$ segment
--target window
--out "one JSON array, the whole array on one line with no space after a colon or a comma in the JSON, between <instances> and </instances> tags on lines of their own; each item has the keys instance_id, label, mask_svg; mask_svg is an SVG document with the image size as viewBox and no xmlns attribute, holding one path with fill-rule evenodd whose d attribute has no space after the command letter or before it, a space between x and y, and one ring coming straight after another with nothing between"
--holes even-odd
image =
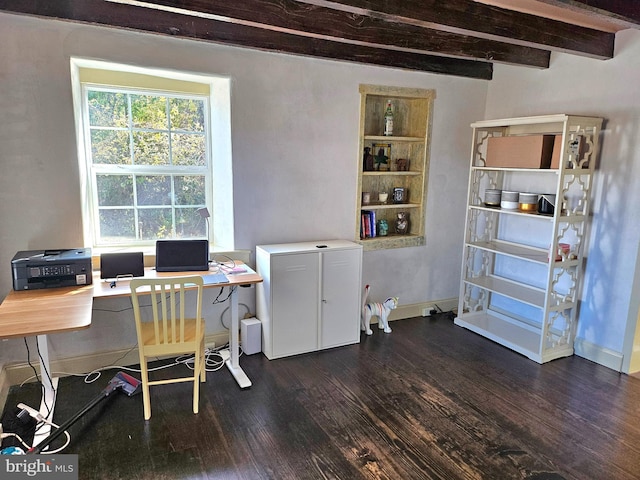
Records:
<instances>
[{"instance_id":1,"label":"window","mask_svg":"<svg viewBox=\"0 0 640 480\"><path fill-rule=\"evenodd\" d=\"M95 247L152 245L157 239L176 238L209 238L218 247L233 248L232 207L227 200L231 194L229 90L228 79L167 72L72 58L72 71L83 197L83 222L86 244ZM201 210L206 207L212 217L207 218ZM219 183L214 187L214 173ZM215 156L212 145L216 141Z\"/></svg>"},{"instance_id":2,"label":"window","mask_svg":"<svg viewBox=\"0 0 640 480\"><path fill-rule=\"evenodd\" d=\"M207 206L207 185L210 181L209 154L206 115L208 104L206 97L185 97L147 91L130 91L113 88L101 88L85 85L83 95L84 109L87 113L86 128L88 170L91 176L95 243L101 245L143 242L163 238L203 238L207 235L206 218L198 214L198 209Z\"/></svg>"}]
</instances>

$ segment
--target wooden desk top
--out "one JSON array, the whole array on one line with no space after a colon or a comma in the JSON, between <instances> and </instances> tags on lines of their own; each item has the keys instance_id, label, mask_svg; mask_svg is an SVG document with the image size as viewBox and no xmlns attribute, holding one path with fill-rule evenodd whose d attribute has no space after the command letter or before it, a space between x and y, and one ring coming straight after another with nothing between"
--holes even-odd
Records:
<instances>
[{"instance_id":1,"label":"wooden desk top","mask_svg":"<svg viewBox=\"0 0 640 480\"><path fill-rule=\"evenodd\" d=\"M93 298L123 297L130 296L129 279L118 280L114 288L110 288L110 283L100 279L100 271L94 271L92 285L81 287L67 287L19 291L10 291L0 306L0 338L20 337L72 331L87 328L91 325ZM260 283L263 279L250 268L243 265L247 272L234 274L225 273L230 283L204 285L206 289ZM204 275L217 272L212 271L192 272L172 272L160 273L148 267L145 271L145 277L153 278L179 276Z\"/></svg>"},{"instance_id":2,"label":"wooden desk top","mask_svg":"<svg viewBox=\"0 0 640 480\"><path fill-rule=\"evenodd\" d=\"M68 287L21 291L10 291L0 306L0 338L19 337L78 330L90 327L93 301L93 289L90 285L85 287Z\"/></svg>"}]
</instances>

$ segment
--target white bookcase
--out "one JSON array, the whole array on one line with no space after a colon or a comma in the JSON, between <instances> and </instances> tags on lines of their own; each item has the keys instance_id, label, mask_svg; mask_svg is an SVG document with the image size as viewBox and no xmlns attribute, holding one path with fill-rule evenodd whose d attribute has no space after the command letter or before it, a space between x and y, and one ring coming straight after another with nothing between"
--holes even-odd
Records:
<instances>
[{"instance_id":1,"label":"white bookcase","mask_svg":"<svg viewBox=\"0 0 640 480\"><path fill-rule=\"evenodd\" d=\"M257 271L265 280L257 286L257 315L262 324L262 349L267 358L272 359L360 342L360 311L362 264L362 246L353 242L340 240L323 241L256 246L256 261Z\"/></svg>"},{"instance_id":2,"label":"white bookcase","mask_svg":"<svg viewBox=\"0 0 640 480\"><path fill-rule=\"evenodd\" d=\"M473 134L459 305L455 323L516 351L539 363L543 363L557 358L572 355L581 288L591 202L591 190L602 119L559 114L554 115L482 121L472 124ZM513 166L492 167L486 153L489 137L552 134L559 147L559 166L555 168L518 168L518 157L514 155ZM486 206L484 200L485 189L494 189L556 195L555 211L552 215ZM569 251L559 249L560 244L569 245Z\"/></svg>"}]
</instances>

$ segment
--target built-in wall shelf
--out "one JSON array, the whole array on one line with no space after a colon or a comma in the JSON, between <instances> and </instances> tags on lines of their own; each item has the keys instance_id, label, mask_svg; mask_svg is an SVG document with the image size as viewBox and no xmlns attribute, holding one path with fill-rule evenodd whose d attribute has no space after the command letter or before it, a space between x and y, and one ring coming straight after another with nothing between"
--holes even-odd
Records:
<instances>
[{"instance_id":1,"label":"built-in wall shelf","mask_svg":"<svg viewBox=\"0 0 640 480\"><path fill-rule=\"evenodd\" d=\"M435 90L368 85L360 85L361 98L358 161L358 174L355 239L367 250L395 248L424 245L425 234L426 190L428 171L430 143L431 117L435 95ZM385 108L390 100L394 114L392 135L383 135ZM399 235L396 231L396 222L399 214L408 217L408 229ZM393 189L403 189L405 197L402 202L394 202ZM387 202L377 201L379 193L388 193ZM365 152L377 158L375 164L368 163ZM370 195L370 202L363 201L363 191ZM388 226L386 231L381 223Z\"/></svg>"}]
</instances>

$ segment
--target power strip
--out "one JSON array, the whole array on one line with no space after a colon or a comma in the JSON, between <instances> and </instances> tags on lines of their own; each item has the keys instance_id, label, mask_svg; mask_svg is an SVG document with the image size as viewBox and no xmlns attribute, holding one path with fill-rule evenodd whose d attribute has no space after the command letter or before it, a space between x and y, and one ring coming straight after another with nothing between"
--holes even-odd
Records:
<instances>
[{"instance_id":1,"label":"power strip","mask_svg":"<svg viewBox=\"0 0 640 480\"><path fill-rule=\"evenodd\" d=\"M230 359L230 353L228 349L223 349L218 352L224 362L225 362Z\"/></svg>"},{"instance_id":2,"label":"power strip","mask_svg":"<svg viewBox=\"0 0 640 480\"><path fill-rule=\"evenodd\" d=\"M425 317L437 314L438 312L434 305L426 305L422 310L422 317Z\"/></svg>"}]
</instances>

